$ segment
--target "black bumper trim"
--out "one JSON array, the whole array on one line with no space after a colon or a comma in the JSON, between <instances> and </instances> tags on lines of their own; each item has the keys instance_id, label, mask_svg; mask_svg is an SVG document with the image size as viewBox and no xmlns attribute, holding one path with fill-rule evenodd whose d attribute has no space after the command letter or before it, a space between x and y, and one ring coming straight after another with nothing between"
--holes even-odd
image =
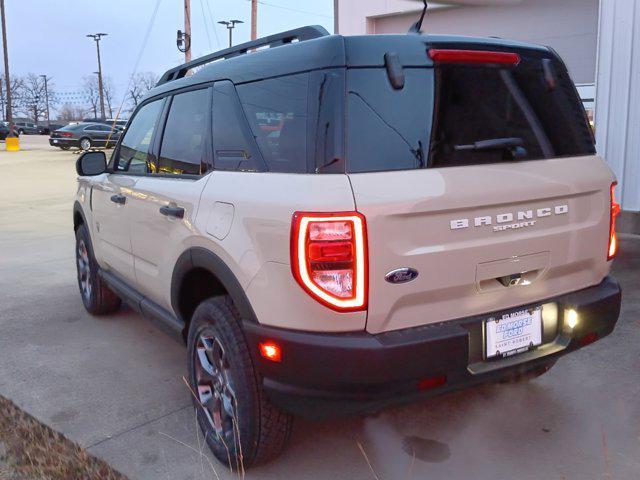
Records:
<instances>
[{"instance_id":1,"label":"black bumper trim","mask_svg":"<svg viewBox=\"0 0 640 480\"><path fill-rule=\"evenodd\" d=\"M244 329L254 362L263 379L264 388L272 401L284 408L298 414L356 413L375 409L393 403L401 403L420 396L417 385L421 379L446 375L446 384L429 392L432 394L511 376L552 363L559 357L582 346L581 341L586 335L596 333L598 339L611 333L619 316L621 297L620 287L612 277L607 277L598 285L574 292L538 301L532 306L556 301L560 317L565 308L576 308L581 321L571 334L559 331L554 340L532 351L495 361L483 361L474 357L470 349L472 329L490 316L520 309L526 306L472 317L373 335L365 332L341 333L321 333L293 331L244 322ZM267 340L276 341L282 348L282 363L275 363L264 360L258 354L258 343Z\"/></svg>"}]
</instances>

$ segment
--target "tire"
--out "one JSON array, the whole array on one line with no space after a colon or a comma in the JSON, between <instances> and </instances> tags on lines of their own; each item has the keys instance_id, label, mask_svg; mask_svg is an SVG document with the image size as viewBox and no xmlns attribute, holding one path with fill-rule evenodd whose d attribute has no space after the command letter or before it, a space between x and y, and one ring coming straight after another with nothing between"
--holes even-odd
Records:
<instances>
[{"instance_id":1,"label":"tire","mask_svg":"<svg viewBox=\"0 0 640 480\"><path fill-rule=\"evenodd\" d=\"M66 151L70 149L70 147L68 146L61 146L60 149Z\"/></svg>"},{"instance_id":2,"label":"tire","mask_svg":"<svg viewBox=\"0 0 640 480\"><path fill-rule=\"evenodd\" d=\"M84 137L80 139L79 144L81 150L86 151L90 149L91 147L91 141L89 138L85 137Z\"/></svg>"},{"instance_id":3,"label":"tire","mask_svg":"<svg viewBox=\"0 0 640 480\"><path fill-rule=\"evenodd\" d=\"M270 403L262 389L260 379L254 368L240 324L240 317L234 305L226 295L203 301L193 314L188 337L188 368L193 401L199 425L210 448L216 458L224 464L239 471L266 462L280 454L290 437L293 417Z\"/></svg>"},{"instance_id":4,"label":"tire","mask_svg":"<svg viewBox=\"0 0 640 480\"><path fill-rule=\"evenodd\" d=\"M80 225L76 232L76 260L78 284L81 296L85 308L91 315L104 315L112 313L118 310L121 305L121 299L107 287L98 274L99 269L93 253L89 234L84 224Z\"/></svg>"}]
</instances>

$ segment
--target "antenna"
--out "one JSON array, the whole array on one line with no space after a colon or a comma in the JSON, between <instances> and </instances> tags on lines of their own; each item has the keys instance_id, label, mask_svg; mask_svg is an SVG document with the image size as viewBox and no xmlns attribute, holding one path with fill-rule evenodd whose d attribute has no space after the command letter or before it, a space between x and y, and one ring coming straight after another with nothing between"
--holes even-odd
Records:
<instances>
[{"instance_id":1,"label":"antenna","mask_svg":"<svg viewBox=\"0 0 640 480\"><path fill-rule=\"evenodd\" d=\"M409 33L420 34L420 33L422 26L423 21L425 17L427 11L428 5L426 0L423 0L424 7L422 11L421 15L418 21L410 28Z\"/></svg>"}]
</instances>

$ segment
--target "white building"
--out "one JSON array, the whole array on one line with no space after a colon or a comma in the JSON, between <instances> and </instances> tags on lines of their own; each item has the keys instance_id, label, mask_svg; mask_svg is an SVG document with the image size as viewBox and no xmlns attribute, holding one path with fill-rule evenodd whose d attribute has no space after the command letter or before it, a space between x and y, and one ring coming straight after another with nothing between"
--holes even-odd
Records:
<instances>
[{"instance_id":1,"label":"white building","mask_svg":"<svg viewBox=\"0 0 640 480\"><path fill-rule=\"evenodd\" d=\"M529 0L447 0L447 4L431 3L422 28L425 33L441 33L480 36L496 36L546 45L555 49L565 61L578 89L589 114L593 118L595 107L595 120L597 147L616 173L619 182L618 195L624 210L619 220L620 230L640 234L640 77L640 35L634 35L634 29L640 26L640 0ZM336 0L336 29L342 35L405 33L417 19L422 7L421 0Z\"/></svg>"}]
</instances>

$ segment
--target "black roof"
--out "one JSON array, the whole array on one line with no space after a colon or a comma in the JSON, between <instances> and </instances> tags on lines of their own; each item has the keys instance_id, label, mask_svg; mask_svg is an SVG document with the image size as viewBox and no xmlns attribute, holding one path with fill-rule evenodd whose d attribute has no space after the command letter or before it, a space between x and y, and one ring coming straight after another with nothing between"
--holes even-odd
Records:
<instances>
[{"instance_id":1,"label":"black roof","mask_svg":"<svg viewBox=\"0 0 640 480\"><path fill-rule=\"evenodd\" d=\"M452 48L460 45L491 48L497 50L525 49L548 52L546 47L522 42L493 38L441 35L374 35L352 36L330 35L321 26L305 27L226 49L172 69L165 73L156 87L148 93L147 98L183 87L225 79L237 84L273 77L321 69L343 67L369 67L384 66L384 54L390 52L396 53L404 67L425 67L434 65L425 50L430 46L437 45ZM191 76L183 76L189 68L199 67ZM299 38L294 44L281 39ZM308 37L300 39L299 32L303 32ZM272 48L256 49L256 45Z\"/></svg>"}]
</instances>

